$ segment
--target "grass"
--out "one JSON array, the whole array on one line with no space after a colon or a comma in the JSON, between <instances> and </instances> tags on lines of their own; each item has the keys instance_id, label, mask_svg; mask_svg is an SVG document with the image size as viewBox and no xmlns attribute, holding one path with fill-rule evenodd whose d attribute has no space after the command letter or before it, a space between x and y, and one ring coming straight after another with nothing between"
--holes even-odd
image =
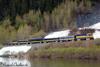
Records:
<instances>
[{"instance_id":1,"label":"grass","mask_svg":"<svg viewBox=\"0 0 100 67\"><path fill-rule=\"evenodd\" d=\"M29 53L29 57L32 58L47 58L52 59L59 58L74 59L93 59L98 60L96 59L100 60L100 46L93 45L85 46L80 46L80 44L84 44L86 43L84 42L82 43L78 42L74 42L72 43L73 42L65 44L64 43L57 45L59 44L49 44L48 46L42 47L38 49L35 50L31 50ZM86 44L90 44L90 42L89 40ZM66 45L70 45L71 46L66 46ZM78 45L78 46L75 45L79 44Z\"/></svg>"},{"instance_id":2,"label":"grass","mask_svg":"<svg viewBox=\"0 0 100 67\"><path fill-rule=\"evenodd\" d=\"M68 48L55 48L51 49L53 48L45 49L41 49L34 51L34 56L38 57L39 58L78 58L83 59L81 58L86 59L91 59L89 58L94 59L99 59L98 55L100 54L100 48L92 48L78 47L70 47Z\"/></svg>"},{"instance_id":3,"label":"grass","mask_svg":"<svg viewBox=\"0 0 100 67\"><path fill-rule=\"evenodd\" d=\"M0 44L0 49L4 46Z\"/></svg>"}]
</instances>

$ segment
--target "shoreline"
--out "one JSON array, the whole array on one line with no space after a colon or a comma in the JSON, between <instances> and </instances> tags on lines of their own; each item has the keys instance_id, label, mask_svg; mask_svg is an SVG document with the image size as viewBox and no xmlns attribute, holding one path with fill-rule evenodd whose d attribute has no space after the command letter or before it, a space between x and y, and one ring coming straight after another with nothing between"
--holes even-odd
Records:
<instances>
[{"instance_id":1,"label":"shoreline","mask_svg":"<svg viewBox=\"0 0 100 67\"><path fill-rule=\"evenodd\" d=\"M44 50L39 50L35 51L33 55L29 57L34 59L35 58L40 58L44 59L42 58L46 59L44 58L51 59L89 59L87 60L91 59L96 60L100 60L100 48L97 49L96 47L97 50L93 50L95 51L93 52L92 53L93 49L91 49L87 48L87 49L79 47L80 48L59 48ZM59 50L60 49L62 50Z\"/></svg>"},{"instance_id":2,"label":"shoreline","mask_svg":"<svg viewBox=\"0 0 100 67\"><path fill-rule=\"evenodd\" d=\"M77 43L75 42L72 43L72 42L68 44L69 43L65 44L67 43L59 44L50 44L47 46L42 47L38 49L32 50L31 50L25 55L29 56L27 57L31 59L37 59L35 58L39 59L43 58L41 59L75 59L90 60L100 60L100 46L92 45L95 43L92 41L88 41L86 42L80 42L82 43L78 42ZM87 43L87 46L82 46L85 45L86 45Z\"/></svg>"},{"instance_id":3,"label":"shoreline","mask_svg":"<svg viewBox=\"0 0 100 67\"><path fill-rule=\"evenodd\" d=\"M57 43L51 43L47 45L37 48L32 48L26 53L19 53L15 55L7 56L10 57L21 58L34 59L32 60L37 59L72 59L87 60L100 60L100 45L96 44L98 45L93 45L96 43L92 40L87 40L89 41L75 41L71 42ZM6 55L5 57L7 57Z\"/></svg>"}]
</instances>

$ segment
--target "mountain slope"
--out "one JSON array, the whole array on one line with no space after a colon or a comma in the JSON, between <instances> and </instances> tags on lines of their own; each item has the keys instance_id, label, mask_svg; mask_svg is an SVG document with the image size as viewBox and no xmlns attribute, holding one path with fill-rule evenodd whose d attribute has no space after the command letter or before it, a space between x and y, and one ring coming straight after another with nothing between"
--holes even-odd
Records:
<instances>
[{"instance_id":1,"label":"mountain slope","mask_svg":"<svg viewBox=\"0 0 100 67\"><path fill-rule=\"evenodd\" d=\"M86 26L88 27L89 26L97 23L100 22L100 4L98 3L96 3L95 6L93 6L91 10L84 14L79 15L81 14L79 14L77 18L77 22L76 20L78 27L85 27L83 26L87 27Z\"/></svg>"}]
</instances>

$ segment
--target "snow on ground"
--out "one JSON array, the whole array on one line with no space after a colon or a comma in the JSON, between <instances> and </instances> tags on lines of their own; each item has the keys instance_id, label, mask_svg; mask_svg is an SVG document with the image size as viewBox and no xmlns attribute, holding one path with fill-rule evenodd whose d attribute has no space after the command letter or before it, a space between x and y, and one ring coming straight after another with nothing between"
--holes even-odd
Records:
<instances>
[{"instance_id":1,"label":"snow on ground","mask_svg":"<svg viewBox=\"0 0 100 67\"><path fill-rule=\"evenodd\" d=\"M9 55L14 54L16 54L20 52L26 53L30 48L31 50L31 46L11 46L7 47L3 47L1 50L0 48L0 55L9 54Z\"/></svg>"},{"instance_id":2,"label":"snow on ground","mask_svg":"<svg viewBox=\"0 0 100 67\"><path fill-rule=\"evenodd\" d=\"M91 26L89 26L89 28L96 29L100 29L100 22L97 23Z\"/></svg>"},{"instance_id":3,"label":"snow on ground","mask_svg":"<svg viewBox=\"0 0 100 67\"><path fill-rule=\"evenodd\" d=\"M100 38L100 31L95 31L93 34L94 39Z\"/></svg>"},{"instance_id":4,"label":"snow on ground","mask_svg":"<svg viewBox=\"0 0 100 67\"><path fill-rule=\"evenodd\" d=\"M70 30L65 30L63 31L59 31L51 33L44 37L45 39L48 38L55 38L68 36L68 35L70 32Z\"/></svg>"},{"instance_id":5,"label":"snow on ground","mask_svg":"<svg viewBox=\"0 0 100 67\"><path fill-rule=\"evenodd\" d=\"M95 29L95 32L93 34L94 39L100 38L100 22L97 23L88 27L79 28L79 30L84 29Z\"/></svg>"},{"instance_id":6,"label":"snow on ground","mask_svg":"<svg viewBox=\"0 0 100 67\"><path fill-rule=\"evenodd\" d=\"M66 30L62 31L59 31L51 33L44 37L45 38L55 38L68 36L68 35L70 32L70 30ZM85 30L86 29L91 29L89 28L94 29L96 30L93 34L94 39L100 38L100 30L97 29L100 29L100 22L97 23L88 27L84 27ZM84 28L79 28L79 29L83 29Z\"/></svg>"},{"instance_id":7,"label":"snow on ground","mask_svg":"<svg viewBox=\"0 0 100 67\"><path fill-rule=\"evenodd\" d=\"M91 26L88 27L96 30L95 31L93 34L94 39L100 38L100 30L97 29L100 29L100 22L97 23Z\"/></svg>"}]
</instances>

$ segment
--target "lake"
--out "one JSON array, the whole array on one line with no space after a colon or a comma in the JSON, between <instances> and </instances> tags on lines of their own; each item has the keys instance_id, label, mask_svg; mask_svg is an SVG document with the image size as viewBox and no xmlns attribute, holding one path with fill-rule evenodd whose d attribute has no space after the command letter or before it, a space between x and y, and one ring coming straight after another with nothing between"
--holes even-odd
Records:
<instances>
[{"instance_id":1,"label":"lake","mask_svg":"<svg viewBox=\"0 0 100 67\"><path fill-rule=\"evenodd\" d=\"M84 60L85 61L81 60L54 60L42 59L38 59L30 60L24 59L10 58L4 58L0 57L0 67L100 67L100 61Z\"/></svg>"}]
</instances>

